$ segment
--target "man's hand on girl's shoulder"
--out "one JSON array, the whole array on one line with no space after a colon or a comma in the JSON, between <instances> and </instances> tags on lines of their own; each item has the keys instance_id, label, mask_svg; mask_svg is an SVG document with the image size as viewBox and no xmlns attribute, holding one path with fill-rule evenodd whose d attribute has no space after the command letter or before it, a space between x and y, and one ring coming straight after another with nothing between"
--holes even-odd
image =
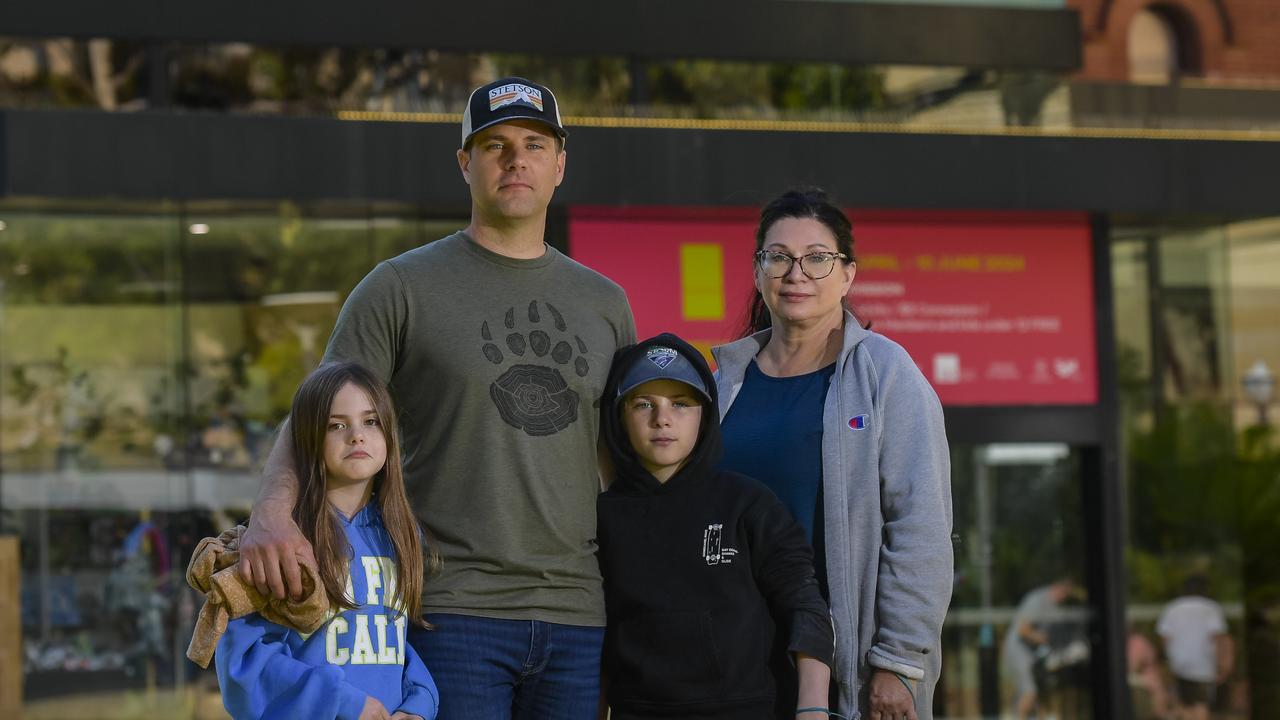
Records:
<instances>
[{"instance_id":1,"label":"man's hand on girl's shoulder","mask_svg":"<svg viewBox=\"0 0 1280 720\"><path fill-rule=\"evenodd\" d=\"M314 555L310 544L305 538L292 518L286 513L281 519L276 513L260 511L252 515L247 529L241 539L240 547L239 572L245 583L253 585L261 593L282 600L289 598L299 601L304 595L301 568L303 562L315 567Z\"/></svg>"}]
</instances>

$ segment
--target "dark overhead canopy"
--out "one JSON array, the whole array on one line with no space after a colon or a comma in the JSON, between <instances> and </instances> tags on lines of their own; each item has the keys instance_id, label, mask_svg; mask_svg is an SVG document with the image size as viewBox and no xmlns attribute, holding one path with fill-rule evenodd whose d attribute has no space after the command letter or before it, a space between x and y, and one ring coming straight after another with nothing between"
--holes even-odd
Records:
<instances>
[{"instance_id":1,"label":"dark overhead canopy","mask_svg":"<svg viewBox=\"0 0 1280 720\"><path fill-rule=\"evenodd\" d=\"M1112 213L1270 215L1280 207L1280 142L869 133L779 132L573 126L566 180L554 197L558 205L754 206L789 184L819 184L851 206L865 208L964 208L1022 210L1079 210ZM386 200L464 214L471 203L454 155L458 139L457 123L349 122L324 118L254 117L193 113L0 110L0 196L121 199Z\"/></svg>"},{"instance_id":2,"label":"dark overhead canopy","mask_svg":"<svg viewBox=\"0 0 1280 720\"><path fill-rule=\"evenodd\" d=\"M565 0L536 6L519 0L477 0L469 2L433 2L429 0L121 0L14 0L0 3L0 35L12 37L96 37L164 41L241 41L272 45L328 45L425 48L466 52L512 52L585 56L608 55L653 59L696 58L863 64L905 64L1069 71L1081 65L1081 41L1077 11L797 0Z\"/></svg>"}]
</instances>

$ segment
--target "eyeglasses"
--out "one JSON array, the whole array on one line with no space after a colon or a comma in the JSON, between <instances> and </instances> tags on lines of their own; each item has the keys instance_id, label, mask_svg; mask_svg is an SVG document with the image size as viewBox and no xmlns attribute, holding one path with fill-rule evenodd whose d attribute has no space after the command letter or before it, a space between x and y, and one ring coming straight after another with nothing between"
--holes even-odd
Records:
<instances>
[{"instance_id":1,"label":"eyeglasses","mask_svg":"<svg viewBox=\"0 0 1280 720\"><path fill-rule=\"evenodd\" d=\"M755 252L755 259L760 268L771 278L782 278L789 274L794 264L799 262L803 274L814 280L820 280L830 275L834 268L836 259L847 259L847 255L837 252L816 252L796 257L783 252L764 250Z\"/></svg>"}]
</instances>

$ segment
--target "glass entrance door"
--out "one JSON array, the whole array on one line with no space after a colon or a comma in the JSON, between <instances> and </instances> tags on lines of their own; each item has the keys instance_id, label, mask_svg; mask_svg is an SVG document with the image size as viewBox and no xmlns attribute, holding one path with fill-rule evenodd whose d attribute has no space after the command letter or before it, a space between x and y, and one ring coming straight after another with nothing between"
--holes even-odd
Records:
<instances>
[{"instance_id":1,"label":"glass entrance door","mask_svg":"<svg viewBox=\"0 0 1280 720\"><path fill-rule=\"evenodd\" d=\"M1081 452L1077 447L1056 443L973 444L952 443L952 474L956 545L956 578L953 597L943 635L944 670L936 701L939 718L1055 718L1069 720L1093 717L1090 671L1092 613L1087 597Z\"/></svg>"}]
</instances>

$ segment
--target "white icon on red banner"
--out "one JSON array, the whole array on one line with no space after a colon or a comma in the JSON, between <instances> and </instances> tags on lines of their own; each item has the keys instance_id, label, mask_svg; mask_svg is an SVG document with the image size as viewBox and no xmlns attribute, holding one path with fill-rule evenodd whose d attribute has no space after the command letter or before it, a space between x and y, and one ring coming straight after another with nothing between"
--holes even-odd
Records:
<instances>
[{"instance_id":1,"label":"white icon on red banner","mask_svg":"<svg viewBox=\"0 0 1280 720\"><path fill-rule=\"evenodd\" d=\"M1054 374L1059 378L1068 379L1075 378L1078 374L1080 370L1080 361L1076 358L1054 358L1053 363Z\"/></svg>"},{"instance_id":2,"label":"white icon on red banner","mask_svg":"<svg viewBox=\"0 0 1280 720\"><path fill-rule=\"evenodd\" d=\"M933 379L936 384L957 384L961 381L960 360L958 354L952 353L938 353L933 356Z\"/></svg>"}]
</instances>

